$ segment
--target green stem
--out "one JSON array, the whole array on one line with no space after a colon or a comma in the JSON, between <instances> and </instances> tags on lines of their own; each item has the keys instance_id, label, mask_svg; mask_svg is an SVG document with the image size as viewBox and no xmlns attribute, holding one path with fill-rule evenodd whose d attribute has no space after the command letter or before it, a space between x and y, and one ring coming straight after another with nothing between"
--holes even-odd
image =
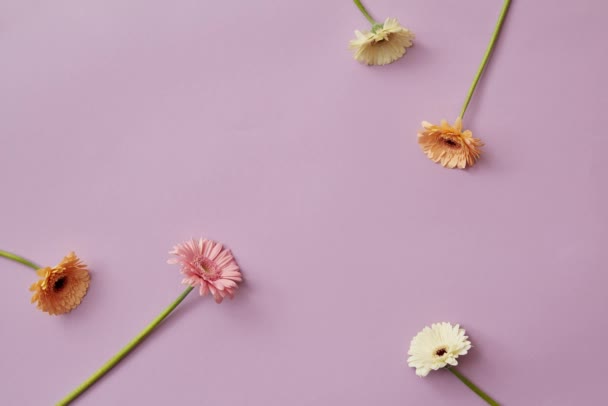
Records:
<instances>
[{"instance_id":1,"label":"green stem","mask_svg":"<svg viewBox=\"0 0 608 406\"><path fill-rule=\"evenodd\" d=\"M2 257L13 260L36 270L40 269L40 267L34 263L28 260L27 259L12 253L6 251L0 250L0 257Z\"/></svg>"},{"instance_id":2,"label":"green stem","mask_svg":"<svg viewBox=\"0 0 608 406\"><path fill-rule=\"evenodd\" d=\"M372 26L379 24L380 23L376 22L367 10L363 5L360 0L353 0L355 4L368 21L372 24Z\"/></svg>"},{"instance_id":3,"label":"green stem","mask_svg":"<svg viewBox=\"0 0 608 406\"><path fill-rule=\"evenodd\" d=\"M447 369L453 374L463 383L480 397L490 405L495 406L500 406L498 402L497 402L488 395L467 378L459 372L456 368L451 367Z\"/></svg>"},{"instance_id":4,"label":"green stem","mask_svg":"<svg viewBox=\"0 0 608 406\"><path fill-rule=\"evenodd\" d=\"M491 39L475 77L467 95L461 112L460 117L463 118L474 92L486 66L488 62L500 32L503 24L511 2L511 0L505 0L498 20L493 33Z\"/></svg>"},{"instance_id":5,"label":"green stem","mask_svg":"<svg viewBox=\"0 0 608 406\"><path fill-rule=\"evenodd\" d=\"M142 331L122 349L90 377L67 396L57 403L57 406L63 406L68 405L108 372L125 357L152 332L187 296L194 288L190 285L183 293L160 314Z\"/></svg>"}]
</instances>

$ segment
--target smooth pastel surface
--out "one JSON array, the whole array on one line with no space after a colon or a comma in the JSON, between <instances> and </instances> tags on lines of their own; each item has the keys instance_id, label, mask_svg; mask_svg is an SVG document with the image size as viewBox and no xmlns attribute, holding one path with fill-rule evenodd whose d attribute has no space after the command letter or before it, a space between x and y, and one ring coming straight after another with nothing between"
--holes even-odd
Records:
<instances>
[{"instance_id":1,"label":"smooth pastel surface","mask_svg":"<svg viewBox=\"0 0 608 406\"><path fill-rule=\"evenodd\" d=\"M75 404L81 405L174 404L281 406L337 405L483 405L482 401L446 372L419 378L405 363L409 340L425 325L439 321L457 322L466 328L474 347L461 363L463 372L505 405L581 405L605 403L605 363L602 357L608 337L606 248L608 192L605 161L607 85L605 48L607 3L597 0L515 0L494 57L466 116L464 124L487 143L484 157L471 171L446 170L428 160L415 142L421 120L455 119L494 26L502 1L382 0L366 2L378 20L393 15L417 34L416 44L400 62L376 69L353 62L347 47L355 29L366 29L366 22L350 1L260 1L4 0L0 3L0 171L2 178L0 247L52 266L72 249L93 269L91 288L81 307L66 317L48 317L29 303L33 270L1 260L0 311L0 405L52 405L85 379L182 292L178 270L165 263L172 245L198 235L222 241L233 250L246 280L234 301L217 304L191 295L159 330Z\"/></svg>"}]
</instances>

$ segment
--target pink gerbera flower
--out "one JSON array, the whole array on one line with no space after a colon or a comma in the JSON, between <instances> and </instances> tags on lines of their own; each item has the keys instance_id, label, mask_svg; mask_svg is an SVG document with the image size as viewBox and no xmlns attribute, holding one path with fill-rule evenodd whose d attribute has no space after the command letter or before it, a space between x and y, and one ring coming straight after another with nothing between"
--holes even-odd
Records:
<instances>
[{"instance_id":1,"label":"pink gerbera flower","mask_svg":"<svg viewBox=\"0 0 608 406\"><path fill-rule=\"evenodd\" d=\"M169 253L178 256L168 260L168 264L181 264L181 272L185 277L182 282L191 286L199 286L199 295L205 295L210 292L217 303L221 303L224 298L228 296L232 299L238 286L236 282L242 282L242 274L230 250L224 248L221 244L214 241L201 238L197 241L193 239L177 245Z\"/></svg>"}]
</instances>

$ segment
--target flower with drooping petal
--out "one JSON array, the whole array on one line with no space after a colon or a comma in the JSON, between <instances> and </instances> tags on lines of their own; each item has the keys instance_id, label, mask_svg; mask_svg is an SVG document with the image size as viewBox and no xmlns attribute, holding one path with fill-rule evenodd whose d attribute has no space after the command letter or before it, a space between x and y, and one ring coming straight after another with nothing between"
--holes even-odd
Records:
<instances>
[{"instance_id":1,"label":"flower with drooping petal","mask_svg":"<svg viewBox=\"0 0 608 406\"><path fill-rule=\"evenodd\" d=\"M414 33L399 24L396 18L387 18L383 24L374 25L371 31L360 32L355 30L356 39L350 41L350 47L354 52L354 58L359 61L368 65L384 65L389 64L399 59L405 55L407 49L413 45Z\"/></svg>"},{"instance_id":2,"label":"flower with drooping petal","mask_svg":"<svg viewBox=\"0 0 608 406\"><path fill-rule=\"evenodd\" d=\"M181 273L185 275L183 283L193 286L199 286L200 295L211 293L218 304L226 297L233 298L234 294L238 287L238 283L242 281L242 274L230 250L225 248L221 244L211 240L201 238L198 241L194 239L175 246L170 253L177 256L168 260L169 264L179 264L181 268Z\"/></svg>"},{"instance_id":3,"label":"flower with drooping petal","mask_svg":"<svg viewBox=\"0 0 608 406\"><path fill-rule=\"evenodd\" d=\"M85 264L84 265L74 252L70 252L59 264L54 267L50 267L40 268L36 273L42 278L30 286L30 291L34 291L31 302L36 304L39 309L52 315L58 315L68 313L79 305L86 294L88 290L90 282L90 275Z\"/></svg>"},{"instance_id":4,"label":"flower with drooping petal","mask_svg":"<svg viewBox=\"0 0 608 406\"><path fill-rule=\"evenodd\" d=\"M424 377L432 370L437 370L447 365L456 366L458 357L466 354L471 347L471 343L466 335L464 330L457 324L453 326L450 322L434 323L431 327L426 327L412 339L408 353L408 365L416 369L416 375Z\"/></svg>"},{"instance_id":5,"label":"flower with drooping petal","mask_svg":"<svg viewBox=\"0 0 608 406\"><path fill-rule=\"evenodd\" d=\"M422 123L423 129L418 134L418 141L424 153L432 160L448 168L458 168L462 169L474 165L481 154L480 148L484 145L480 139L474 138L470 130L462 131L462 120L459 116L452 127L446 120L442 120L440 125L435 125L425 121Z\"/></svg>"}]
</instances>

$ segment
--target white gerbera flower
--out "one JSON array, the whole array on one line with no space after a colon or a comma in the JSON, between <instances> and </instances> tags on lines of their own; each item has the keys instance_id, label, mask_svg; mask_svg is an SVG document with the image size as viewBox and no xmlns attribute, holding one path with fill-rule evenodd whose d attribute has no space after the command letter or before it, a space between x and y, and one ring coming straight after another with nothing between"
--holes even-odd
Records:
<instances>
[{"instance_id":1,"label":"white gerbera flower","mask_svg":"<svg viewBox=\"0 0 608 406\"><path fill-rule=\"evenodd\" d=\"M406 49L412 46L415 35L405 27L401 26L395 18L387 18L383 25L379 24L373 26L371 31L360 32L355 30L356 39L350 41L350 47L354 52L354 58L359 61L368 65L385 65L393 62L399 59L406 53Z\"/></svg>"},{"instance_id":2,"label":"white gerbera flower","mask_svg":"<svg viewBox=\"0 0 608 406\"><path fill-rule=\"evenodd\" d=\"M416 369L416 375L424 377L432 370L437 370L448 365L456 366L458 364L457 359L460 355L465 355L471 347L471 343L465 334L465 330L460 328L459 324L453 325L450 323L445 322L432 324L430 328L427 326L412 339L408 353L408 365Z\"/></svg>"}]
</instances>

